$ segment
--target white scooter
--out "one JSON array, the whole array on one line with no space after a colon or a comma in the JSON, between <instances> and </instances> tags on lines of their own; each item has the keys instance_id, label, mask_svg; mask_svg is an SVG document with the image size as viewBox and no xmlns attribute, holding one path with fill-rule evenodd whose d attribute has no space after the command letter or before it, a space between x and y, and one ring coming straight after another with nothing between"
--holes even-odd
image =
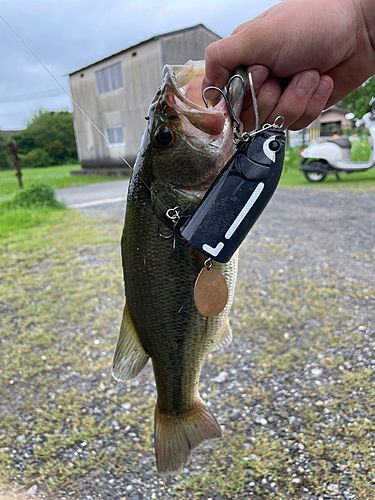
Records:
<instances>
[{"instance_id":1,"label":"white scooter","mask_svg":"<svg viewBox=\"0 0 375 500\"><path fill-rule=\"evenodd\" d=\"M350 160L350 156L351 142L347 136L331 137L319 137L311 142L311 144L304 150L300 154L303 158L301 165L301 169L304 173L305 177L311 182L318 182L323 181L328 174L334 174L338 180L340 173L350 173L364 171L372 168L375 164L375 152L374 148L375 140L375 98L373 97L370 102L372 106L372 111L364 115L361 119L356 121L356 127L363 126L369 131L368 141L371 149L370 159L366 162L356 162ZM347 119L354 119L354 114L349 112L346 116Z\"/></svg>"}]
</instances>

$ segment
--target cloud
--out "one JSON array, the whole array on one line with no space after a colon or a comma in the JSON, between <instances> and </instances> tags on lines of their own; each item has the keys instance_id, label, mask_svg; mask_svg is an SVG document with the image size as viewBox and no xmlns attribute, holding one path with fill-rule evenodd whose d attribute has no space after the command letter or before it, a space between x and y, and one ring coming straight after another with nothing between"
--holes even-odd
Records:
<instances>
[{"instance_id":1,"label":"cloud","mask_svg":"<svg viewBox=\"0 0 375 500\"><path fill-rule=\"evenodd\" d=\"M66 0L59 2L40 0L31 3L25 0L2 0L0 13L48 68L67 91L69 89L68 78L64 75L157 34L193 25L201 22L222 36L228 36L236 26L253 17L277 2L277 0L268 0L261 3L257 0L234 0L228 1L208 0L203 4L201 0L194 0L181 4L173 0L145 0L141 2L113 0L109 2L94 0ZM1 70L0 91L0 129L14 129L23 128L34 112L41 108L54 110L71 108L69 97L60 94L56 83L14 34L0 19L0 64ZM56 95L53 97L53 89L56 85Z\"/></svg>"}]
</instances>

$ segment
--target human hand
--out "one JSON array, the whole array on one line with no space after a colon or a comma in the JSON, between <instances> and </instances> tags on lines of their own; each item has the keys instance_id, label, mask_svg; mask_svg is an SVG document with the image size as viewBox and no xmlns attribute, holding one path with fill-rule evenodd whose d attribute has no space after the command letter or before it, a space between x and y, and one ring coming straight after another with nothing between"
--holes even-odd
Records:
<instances>
[{"instance_id":1,"label":"human hand","mask_svg":"<svg viewBox=\"0 0 375 500\"><path fill-rule=\"evenodd\" d=\"M269 9L257 17L239 26L229 37L213 43L206 49L206 73L202 88L213 85L223 88L236 66L245 65L252 74L256 90L261 123L272 122L279 114L285 117L285 128L296 130L306 127L326 108L345 97L375 72L375 16L371 0L288 0ZM241 116L245 131L254 129L254 112L248 87Z\"/></svg>"}]
</instances>

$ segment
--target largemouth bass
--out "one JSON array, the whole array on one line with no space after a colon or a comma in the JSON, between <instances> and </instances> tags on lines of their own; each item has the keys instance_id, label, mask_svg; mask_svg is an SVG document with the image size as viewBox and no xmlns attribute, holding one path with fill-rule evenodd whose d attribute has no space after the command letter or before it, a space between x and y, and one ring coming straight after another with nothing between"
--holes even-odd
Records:
<instances>
[{"instance_id":1,"label":"largemouth bass","mask_svg":"<svg viewBox=\"0 0 375 500\"><path fill-rule=\"evenodd\" d=\"M157 388L157 402L155 410L155 447L157 468L160 473L177 473L187 462L192 450L205 440L221 437L221 429L211 412L199 396L198 387L200 373L206 356L212 349L227 345L232 338L228 317L233 298L237 269L237 255L226 264L214 263L226 280L229 292L228 301L222 313L212 317L202 316L194 303L194 285L207 257L177 237L166 238L173 230L173 224L165 212L178 206L184 216L193 213L204 194L235 150L232 125L224 98L211 108L206 108L201 98L201 85L204 74L204 62L189 62L185 65L164 67L163 82L150 105L146 128L130 182L122 241L122 256L126 301L112 372L117 380L122 381L136 377L151 357ZM238 117L244 92L237 78L231 88L231 100L234 112Z\"/></svg>"}]
</instances>

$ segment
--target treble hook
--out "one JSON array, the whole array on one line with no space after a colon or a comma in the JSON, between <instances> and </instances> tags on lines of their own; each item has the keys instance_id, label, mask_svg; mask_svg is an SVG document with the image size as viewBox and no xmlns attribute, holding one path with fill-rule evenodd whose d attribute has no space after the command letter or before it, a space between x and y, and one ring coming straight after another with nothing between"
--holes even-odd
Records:
<instances>
[{"instance_id":1,"label":"treble hook","mask_svg":"<svg viewBox=\"0 0 375 500\"><path fill-rule=\"evenodd\" d=\"M231 77L226 87L226 93L218 87L212 86L205 88L202 94L202 98L205 104L206 108L208 108L208 103L205 95L208 90L214 90L219 92L222 96L224 98L233 127L237 128L238 133L240 129L240 123L237 119L234 113L232 105L229 96L230 87L232 83L236 78L240 79L242 83L243 91L245 94L245 83L242 77L236 74Z\"/></svg>"},{"instance_id":2,"label":"treble hook","mask_svg":"<svg viewBox=\"0 0 375 500\"><path fill-rule=\"evenodd\" d=\"M171 239L173 236L173 249L177 248L176 247L176 240L179 236L176 227L180 217L180 209L179 207L175 207L170 209L169 208L166 212L166 216L173 222L173 227L171 233L168 235L163 235L160 231L160 222L158 222L158 226L157 229L158 235L164 239ZM182 237L179 238L182 239Z\"/></svg>"},{"instance_id":3,"label":"treble hook","mask_svg":"<svg viewBox=\"0 0 375 500\"><path fill-rule=\"evenodd\" d=\"M232 105L229 96L230 87L234 79L238 78L242 81L243 91L245 94L246 87L245 83L243 79L240 75L236 74L230 78L226 87L227 88L226 95L220 88L213 86L208 87L203 91L202 98L207 108L208 108L208 104L205 95L207 90L215 90L220 93L223 97L226 103L229 114L232 122L232 127L234 124L238 132L240 128L240 124L236 117L235 117ZM249 72L248 76L249 82L252 98L254 110L256 126L255 127L255 131L258 132L260 128L260 124L258 108L256 95L251 72Z\"/></svg>"},{"instance_id":4,"label":"treble hook","mask_svg":"<svg viewBox=\"0 0 375 500\"><path fill-rule=\"evenodd\" d=\"M176 224L173 224L173 226L172 230L169 235L163 235L161 232L160 222L158 222L157 229L158 236L160 236L162 238L167 240L173 238L173 249L177 248L176 247L176 239L183 240L183 238L179 232L176 227Z\"/></svg>"}]
</instances>

